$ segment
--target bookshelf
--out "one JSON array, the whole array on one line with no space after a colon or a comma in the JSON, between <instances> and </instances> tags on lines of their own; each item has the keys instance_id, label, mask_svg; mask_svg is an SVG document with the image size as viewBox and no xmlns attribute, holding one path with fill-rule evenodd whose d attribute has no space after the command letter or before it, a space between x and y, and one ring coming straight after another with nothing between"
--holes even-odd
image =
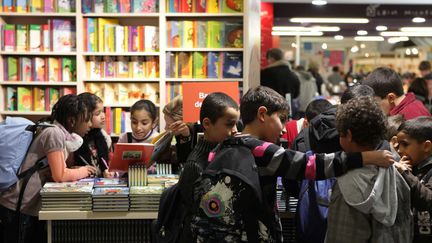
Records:
<instances>
[{"instance_id":1,"label":"bookshelf","mask_svg":"<svg viewBox=\"0 0 432 243\"><path fill-rule=\"evenodd\" d=\"M7 87L51 87L60 89L64 87L75 88L77 93L87 92L90 86L100 87L124 85L139 85L157 85L156 95L152 93L149 97L157 97L154 102L159 108L159 116L163 118L162 109L168 100L167 86L177 86L177 90L181 90L181 84L187 82L239 82L239 88L246 90L259 84L260 36L255 27L260 26L260 0L243 0L243 12L224 12L220 11L212 12L180 12L171 11L170 4L171 0L157 0L157 11L153 12L140 13L132 12L136 7L131 0L131 12L108 13L100 11L100 6L93 6L93 10L99 9L99 12L89 12L85 3L95 1L75 0L75 7L76 11L69 13L46 12L48 13L34 12L21 13L11 12L0 12L0 24L45 24L51 19L64 19L71 20L75 25L75 37L76 49L69 51L39 51L35 52L25 51L0 51L0 67L4 67L8 57L72 58L76 63L76 82L42 82L15 80L8 80L4 73L0 71L0 114L7 115L25 116L31 119L49 114L49 111L8 111L6 105ZM226 23L239 23L242 27L242 38L243 42L241 47L205 47L196 45L185 47L171 47L168 33L171 21L207 22ZM120 50L106 49L89 50L89 38L88 26L89 20L111 19L114 24L128 28L136 26L154 26L158 28L157 37L157 49L133 50ZM184 77L167 75L167 60L172 53L176 54L185 53L201 53L205 55L212 53L219 55L226 53L241 56L242 70L242 75L236 78L219 76L215 77L196 76L192 75ZM144 63L156 61L156 72L139 76L134 74L127 76L99 75L89 75L89 65L96 65L100 62L105 66L107 60L120 66L120 62L128 62L129 68L137 60ZM128 106L114 101L106 102L109 107L124 109ZM164 119L159 119L161 129L165 128ZM180 5L188 1L178 0ZM204 1L208 4L215 1ZM1 41L4 42L4 36L2 35ZM102 2L107 4L110 0ZM108 23L107 29L111 28Z\"/></svg>"}]
</instances>

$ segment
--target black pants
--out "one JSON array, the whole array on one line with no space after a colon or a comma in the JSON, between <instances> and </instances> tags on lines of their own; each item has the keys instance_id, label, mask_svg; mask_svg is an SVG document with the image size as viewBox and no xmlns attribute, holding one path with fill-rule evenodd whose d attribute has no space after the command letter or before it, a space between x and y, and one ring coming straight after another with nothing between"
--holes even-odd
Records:
<instances>
[{"instance_id":1,"label":"black pants","mask_svg":"<svg viewBox=\"0 0 432 243\"><path fill-rule=\"evenodd\" d=\"M3 230L1 239L4 243L8 242L25 243L45 243L47 242L45 226L45 221L39 221L37 217L32 216L24 214L20 214L19 221L16 212L6 208L0 205L0 218Z\"/></svg>"}]
</instances>

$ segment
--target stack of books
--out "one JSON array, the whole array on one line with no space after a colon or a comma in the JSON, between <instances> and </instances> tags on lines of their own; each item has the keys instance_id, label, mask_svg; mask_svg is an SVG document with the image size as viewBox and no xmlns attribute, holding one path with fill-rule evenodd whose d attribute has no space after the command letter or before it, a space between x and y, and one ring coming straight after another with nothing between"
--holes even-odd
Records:
<instances>
[{"instance_id":1,"label":"stack of books","mask_svg":"<svg viewBox=\"0 0 432 243\"><path fill-rule=\"evenodd\" d=\"M92 192L94 183L92 178L91 180L87 180L75 182L65 182L61 183L49 182L44 185L40 192L42 199L42 211L90 211L92 207Z\"/></svg>"},{"instance_id":2,"label":"stack of books","mask_svg":"<svg viewBox=\"0 0 432 243\"><path fill-rule=\"evenodd\" d=\"M134 186L130 188L130 211L158 211L160 198L164 188L160 185L156 185L152 186Z\"/></svg>"},{"instance_id":3,"label":"stack of books","mask_svg":"<svg viewBox=\"0 0 432 243\"><path fill-rule=\"evenodd\" d=\"M92 196L93 198L93 211L129 211L129 187L99 187L99 188L95 188Z\"/></svg>"},{"instance_id":4,"label":"stack of books","mask_svg":"<svg viewBox=\"0 0 432 243\"><path fill-rule=\"evenodd\" d=\"M148 185L151 186L155 185L156 186L161 186L165 188L169 187L177 183L179 179L179 175L173 174L167 174L163 175L148 175L147 177Z\"/></svg>"},{"instance_id":5,"label":"stack of books","mask_svg":"<svg viewBox=\"0 0 432 243\"><path fill-rule=\"evenodd\" d=\"M127 180L124 178L111 178L113 179L107 178L96 178L94 184L94 188L111 187L127 187L128 185Z\"/></svg>"}]
</instances>

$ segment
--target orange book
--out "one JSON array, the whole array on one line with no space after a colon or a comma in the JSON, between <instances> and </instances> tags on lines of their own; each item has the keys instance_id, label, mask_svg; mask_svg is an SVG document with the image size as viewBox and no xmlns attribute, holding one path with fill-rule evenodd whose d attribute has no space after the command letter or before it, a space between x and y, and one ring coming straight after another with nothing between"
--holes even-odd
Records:
<instances>
[{"instance_id":1,"label":"orange book","mask_svg":"<svg viewBox=\"0 0 432 243\"><path fill-rule=\"evenodd\" d=\"M110 171L128 171L128 166L131 164L135 164L137 163L149 165L150 160L154 150L154 145L149 143L117 143L115 146L114 153L113 157L110 163Z\"/></svg>"}]
</instances>

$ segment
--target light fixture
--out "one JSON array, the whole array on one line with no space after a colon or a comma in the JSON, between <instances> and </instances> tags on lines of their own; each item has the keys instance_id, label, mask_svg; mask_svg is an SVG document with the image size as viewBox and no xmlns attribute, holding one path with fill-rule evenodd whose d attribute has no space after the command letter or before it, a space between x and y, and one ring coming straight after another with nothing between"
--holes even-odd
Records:
<instances>
[{"instance_id":1,"label":"light fixture","mask_svg":"<svg viewBox=\"0 0 432 243\"><path fill-rule=\"evenodd\" d=\"M271 29L274 31L316 31L331 32L335 32L340 31L340 27L336 26L313 26L309 27L297 26L275 26Z\"/></svg>"},{"instance_id":2,"label":"light fixture","mask_svg":"<svg viewBox=\"0 0 432 243\"><path fill-rule=\"evenodd\" d=\"M432 27L402 27L401 26L400 31L405 32L432 32Z\"/></svg>"},{"instance_id":3,"label":"light fixture","mask_svg":"<svg viewBox=\"0 0 432 243\"><path fill-rule=\"evenodd\" d=\"M292 18L291 17L290 22L297 23L353 23L364 24L369 23L369 20L365 18L305 18L301 17L299 18Z\"/></svg>"},{"instance_id":4,"label":"light fixture","mask_svg":"<svg viewBox=\"0 0 432 243\"><path fill-rule=\"evenodd\" d=\"M323 32L317 31L306 32L296 31L272 31L272 35L275 36L322 36L323 34Z\"/></svg>"},{"instance_id":5,"label":"light fixture","mask_svg":"<svg viewBox=\"0 0 432 243\"><path fill-rule=\"evenodd\" d=\"M412 54L415 55L419 54L419 52L417 48L412 48L411 51Z\"/></svg>"},{"instance_id":6,"label":"light fixture","mask_svg":"<svg viewBox=\"0 0 432 243\"><path fill-rule=\"evenodd\" d=\"M353 53L355 53L359 51L359 50L358 46L354 45L351 49L350 51Z\"/></svg>"},{"instance_id":7,"label":"light fixture","mask_svg":"<svg viewBox=\"0 0 432 243\"><path fill-rule=\"evenodd\" d=\"M340 35L335 35L334 38L336 40L343 40L344 38L344 36Z\"/></svg>"},{"instance_id":8,"label":"light fixture","mask_svg":"<svg viewBox=\"0 0 432 243\"><path fill-rule=\"evenodd\" d=\"M365 57L369 57L369 53L365 53Z\"/></svg>"},{"instance_id":9,"label":"light fixture","mask_svg":"<svg viewBox=\"0 0 432 243\"><path fill-rule=\"evenodd\" d=\"M424 18L420 17L416 17L412 19L412 22L417 23L423 23L427 20Z\"/></svg>"},{"instance_id":10,"label":"light fixture","mask_svg":"<svg viewBox=\"0 0 432 243\"><path fill-rule=\"evenodd\" d=\"M353 40L358 41L384 41L384 38L381 36L357 36L353 38L355 39Z\"/></svg>"},{"instance_id":11,"label":"light fixture","mask_svg":"<svg viewBox=\"0 0 432 243\"><path fill-rule=\"evenodd\" d=\"M380 26L376 26L376 30L379 31L386 31L388 29L387 26L379 25Z\"/></svg>"},{"instance_id":12,"label":"light fixture","mask_svg":"<svg viewBox=\"0 0 432 243\"><path fill-rule=\"evenodd\" d=\"M408 41L409 39L408 37L404 36L400 37L392 37L388 38L388 43L393 44L404 41Z\"/></svg>"},{"instance_id":13,"label":"light fixture","mask_svg":"<svg viewBox=\"0 0 432 243\"><path fill-rule=\"evenodd\" d=\"M312 3L314 5L323 6L321 5L326 5L327 3L327 1L323 0L313 0Z\"/></svg>"},{"instance_id":14,"label":"light fixture","mask_svg":"<svg viewBox=\"0 0 432 243\"><path fill-rule=\"evenodd\" d=\"M432 31L427 32L427 31L408 32L394 31L386 31L379 33L383 36L392 37L404 36L411 37L431 37L432 35Z\"/></svg>"},{"instance_id":15,"label":"light fixture","mask_svg":"<svg viewBox=\"0 0 432 243\"><path fill-rule=\"evenodd\" d=\"M411 55L411 51L408 47L405 52L406 55Z\"/></svg>"},{"instance_id":16,"label":"light fixture","mask_svg":"<svg viewBox=\"0 0 432 243\"><path fill-rule=\"evenodd\" d=\"M366 48L366 46L363 42L360 46L361 50L362 49Z\"/></svg>"},{"instance_id":17,"label":"light fixture","mask_svg":"<svg viewBox=\"0 0 432 243\"><path fill-rule=\"evenodd\" d=\"M297 48L297 44L295 43L291 43L291 47L293 48Z\"/></svg>"},{"instance_id":18,"label":"light fixture","mask_svg":"<svg viewBox=\"0 0 432 243\"><path fill-rule=\"evenodd\" d=\"M322 47L322 49L326 50L328 46L327 45L326 43L323 43L321 47Z\"/></svg>"},{"instance_id":19,"label":"light fixture","mask_svg":"<svg viewBox=\"0 0 432 243\"><path fill-rule=\"evenodd\" d=\"M368 34L369 33L365 30L358 30L357 33L357 35L363 36Z\"/></svg>"}]
</instances>

